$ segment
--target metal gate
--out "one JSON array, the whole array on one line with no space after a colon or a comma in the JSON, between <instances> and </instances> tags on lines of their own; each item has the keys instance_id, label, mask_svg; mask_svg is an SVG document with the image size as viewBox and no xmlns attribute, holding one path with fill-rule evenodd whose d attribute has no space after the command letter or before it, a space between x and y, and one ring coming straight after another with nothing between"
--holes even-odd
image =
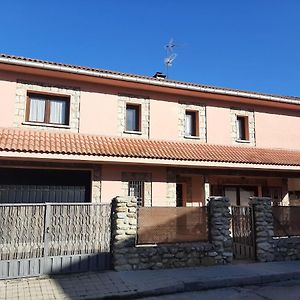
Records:
<instances>
[{"instance_id":1,"label":"metal gate","mask_svg":"<svg viewBox=\"0 0 300 300\"><path fill-rule=\"evenodd\" d=\"M89 203L75 204L58 204L49 203L45 204L4 204L0 205L0 278L11 278L49 274L104 270L110 268L111 208L111 204L93 204Z\"/></svg>"},{"instance_id":2,"label":"metal gate","mask_svg":"<svg viewBox=\"0 0 300 300\"><path fill-rule=\"evenodd\" d=\"M248 259L255 260L256 256L255 249L255 242L254 233L255 235L253 224L254 224L253 215L253 211L251 207L239 206L231 206L232 216L232 224L233 246L233 254L235 259Z\"/></svg>"}]
</instances>

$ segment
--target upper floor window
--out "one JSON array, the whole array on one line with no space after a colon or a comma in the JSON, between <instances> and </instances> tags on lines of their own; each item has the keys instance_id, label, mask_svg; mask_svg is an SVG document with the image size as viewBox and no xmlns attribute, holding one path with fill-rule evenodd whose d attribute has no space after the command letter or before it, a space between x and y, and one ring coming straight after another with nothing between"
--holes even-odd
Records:
<instances>
[{"instance_id":1,"label":"upper floor window","mask_svg":"<svg viewBox=\"0 0 300 300\"><path fill-rule=\"evenodd\" d=\"M140 105L132 104L127 104L126 107L126 131L135 131L140 132L141 130L141 121L140 123L141 115L140 117L141 112Z\"/></svg>"},{"instance_id":2,"label":"upper floor window","mask_svg":"<svg viewBox=\"0 0 300 300\"><path fill-rule=\"evenodd\" d=\"M194 111L186 111L185 116L185 136L198 136L198 120L197 115L198 117L198 112Z\"/></svg>"},{"instance_id":3,"label":"upper floor window","mask_svg":"<svg viewBox=\"0 0 300 300\"><path fill-rule=\"evenodd\" d=\"M58 125L69 125L69 119L70 101L69 97L59 96L46 95L42 94L34 94L30 93L27 98L27 102L26 121L30 122L39 123L51 124Z\"/></svg>"},{"instance_id":4,"label":"upper floor window","mask_svg":"<svg viewBox=\"0 0 300 300\"><path fill-rule=\"evenodd\" d=\"M243 140L248 141L249 139L249 126L248 117L246 116L241 116L237 115L236 121L237 131L237 140Z\"/></svg>"}]
</instances>

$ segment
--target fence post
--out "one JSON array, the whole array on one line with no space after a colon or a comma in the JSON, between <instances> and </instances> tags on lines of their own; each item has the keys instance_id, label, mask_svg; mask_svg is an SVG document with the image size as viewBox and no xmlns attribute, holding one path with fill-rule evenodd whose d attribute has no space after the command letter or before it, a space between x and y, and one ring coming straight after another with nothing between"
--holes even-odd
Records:
<instances>
[{"instance_id":1,"label":"fence post","mask_svg":"<svg viewBox=\"0 0 300 300\"><path fill-rule=\"evenodd\" d=\"M208 226L209 228L210 240L214 247L215 251L218 254L215 258L216 262L219 263L226 264L231 262L233 257L232 243L232 239L230 235L230 228L231 216L229 208L230 203L228 198L224 197L209 197L208 206L208 218L209 222Z\"/></svg>"},{"instance_id":2,"label":"fence post","mask_svg":"<svg viewBox=\"0 0 300 300\"><path fill-rule=\"evenodd\" d=\"M135 252L135 248L137 231L137 201L135 197L115 197L112 202L112 249L113 265L115 270L120 271L132 270L132 267L129 263L131 260L134 261L137 255Z\"/></svg>"},{"instance_id":3,"label":"fence post","mask_svg":"<svg viewBox=\"0 0 300 300\"><path fill-rule=\"evenodd\" d=\"M254 220L253 229L255 230L254 239L255 246L256 252L256 257L257 261L261 262L274 261L274 249L273 234L274 236L273 227L273 219L271 202L271 198L263 197L250 197L249 205L252 209L254 216Z\"/></svg>"},{"instance_id":4,"label":"fence post","mask_svg":"<svg viewBox=\"0 0 300 300\"><path fill-rule=\"evenodd\" d=\"M45 274L49 271L48 268L48 261L47 259L49 255L49 251L50 233L50 229L51 211L51 205L47 203L45 205L45 212L44 231L44 255L43 259L44 263L44 267L43 271Z\"/></svg>"}]
</instances>

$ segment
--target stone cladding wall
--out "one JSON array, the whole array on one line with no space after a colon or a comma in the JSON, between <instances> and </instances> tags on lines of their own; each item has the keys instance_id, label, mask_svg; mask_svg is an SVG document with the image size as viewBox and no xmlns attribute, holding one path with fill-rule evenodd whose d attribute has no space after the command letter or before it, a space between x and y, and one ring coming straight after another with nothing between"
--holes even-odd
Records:
<instances>
[{"instance_id":1,"label":"stone cladding wall","mask_svg":"<svg viewBox=\"0 0 300 300\"><path fill-rule=\"evenodd\" d=\"M300 259L300 237L274 237L273 217L272 213L271 198L264 198L250 197L250 205L252 205L254 211L255 225L256 256L257 260L261 262L272 261L295 260Z\"/></svg>"},{"instance_id":2,"label":"stone cladding wall","mask_svg":"<svg viewBox=\"0 0 300 300\"><path fill-rule=\"evenodd\" d=\"M14 127L29 127L32 129L45 130L49 131L58 130L64 130L70 132L79 132L80 96L80 92L79 88L62 86L58 85L52 85L47 83L37 82L32 82L22 81L18 80L16 88L16 101L15 106ZM25 122L26 106L28 92L52 94L66 96L70 96L70 104L69 125L42 124L38 124L27 122Z\"/></svg>"},{"instance_id":3,"label":"stone cladding wall","mask_svg":"<svg viewBox=\"0 0 300 300\"><path fill-rule=\"evenodd\" d=\"M254 145L256 144L255 131L255 120L254 111L252 111L237 109L231 108L230 112L231 114L231 125L232 131L231 129L233 143L239 143L240 145L241 141L237 142L237 116L239 116L248 117L249 133L249 141L244 143L246 143L246 145Z\"/></svg>"},{"instance_id":4,"label":"stone cladding wall","mask_svg":"<svg viewBox=\"0 0 300 300\"><path fill-rule=\"evenodd\" d=\"M209 225L212 229L210 233L210 241L206 242L151 245L136 245L137 231L137 205L135 197L116 197L113 201L112 212L112 241L113 261L114 269L118 271L133 270L184 267L203 265L209 265L230 263L232 259L232 255L231 238L229 234L230 215L229 212L229 200L222 197L211 197L209 200Z\"/></svg>"},{"instance_id":5,"label":"stone cladding wall","mask_svg":"<svg viewBox=\"0 0 300 300\"><path fill-rule=\"evenodd\" d=\"M249 203L253 210L254 218L255 237L256 259L261 262L274 261L274 251L273 238L274 234L273 229L273 220L271 202L271 198L266 198L250 197L250 201Z\"/></svg>"},{"instance_id":6,"label":"stone cladding wall","mask_svg":"<svg viewBox=\"0 0 300 300\"><path fill-rule=\"evenodd\" d=\"M186 111L193 111L197 113L198 114L197 119L198 117L198 126L197 130L198 132L198 136L192 138L201 142L206 142L207 140L206 118L206 109L205 105L193 104L183 103L179 103L179 116L178 120L179 136L180 139L191 139L192 137L186 137L185 132L186 132L185 127L185 123Z\"/></svg>"},{"instance_id":7,"label":"stone cladding wall","mask_svg":"<svg viewBox=\"0 0 300 300\"><path fill-rule=\"evenodd\" d=\"M118 131L119 135L124 136L133 136L138 134L139 135L145 138L149 138L150 111L150 99L136 96L126 95L119 95L118 100ZM141 119L141 125L140 132L130 132L126 130L126 105L129 104L140 105Z\"/></svg>"}]
</instances>

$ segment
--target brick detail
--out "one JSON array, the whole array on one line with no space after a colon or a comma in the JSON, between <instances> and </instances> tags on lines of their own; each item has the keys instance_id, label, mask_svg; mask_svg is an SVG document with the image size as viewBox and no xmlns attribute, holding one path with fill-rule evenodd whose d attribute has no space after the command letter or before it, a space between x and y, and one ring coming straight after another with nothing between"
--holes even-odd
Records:
<instances>
[{"instance_id":1,"label":"brick detail","mask_svg":"<svg viewBox=\"0 0 300 300\"><path fill-rule=\"evenodd\" d=\"M16 100L15 107L14 124L13 122L14 127L28 127L32 129L47 130L47 131L56 130L64 130L70 132L79 132L79 122L80 92L79 88L62 86L56 85L51 85L47 83L33 82L19 81L18 79L16 89ZM58 126L49 124L48 126L29 124L24 124L25 121L26 107L27 91L49 93L66 96L70 96L70 119L69 126Z\"/></svg>"},{"instance_id":2,"label":"brick detail","mask_svg":"<svg viewBox=\"0 0 300 300\"><path fill-rule=\"evenodd\" d=\"M128 196L128 185L129 181L140 181L144 182L144 207L148 207L152 206L152 177L151 173L139 173L123 172L122 175L122 186L123 196Z\"/></svg>"},{"instance_id":3,"label":"brick detail","mask_svg":"<svg viewBox=\"0 0 300 300\"><path fill-rule=\"evenodd\" d=\"M150 113L150 102L149 98L146 98L135 96L119 95L118 102L118 131L119 135L124 136L128 136L137 135L141 136L145 138L149 138ZM141 106L141 133L130 133L126 132L126 105L127 103L132 104L137 104Z\"/></svg>"},{"instance_id":4,"label":"brick detail","mask_svg":"<svg viewBox=\"0 0 300 300\"><path fill-rule=\"evenodd\" d=\"M198 126L199 136L195 139L205 143L207 140L206 118L206 107L203 105L195 104L179 103L179 114L178 112L179 118L178 117L179 138L182 139L186 139L185 136L185 116L186 110L194 111L198 113Z\"/></svg>"},{"instance_id":5,"label":"brick detail","mask_svg":"<svg viewBox=\"0 0 300 300\"><path fill-rule=\"evenodd\" d=\"M251 145L255 146L256 145L255 132L255 120L254 111L231 108L230 112L231 116L231 132L232 140L234 144L244 144L241 142L237 142L237 116L243 116L248 117L249 133L249 142L245 142L246 145Z\"/></svg>"}]
</instances>

